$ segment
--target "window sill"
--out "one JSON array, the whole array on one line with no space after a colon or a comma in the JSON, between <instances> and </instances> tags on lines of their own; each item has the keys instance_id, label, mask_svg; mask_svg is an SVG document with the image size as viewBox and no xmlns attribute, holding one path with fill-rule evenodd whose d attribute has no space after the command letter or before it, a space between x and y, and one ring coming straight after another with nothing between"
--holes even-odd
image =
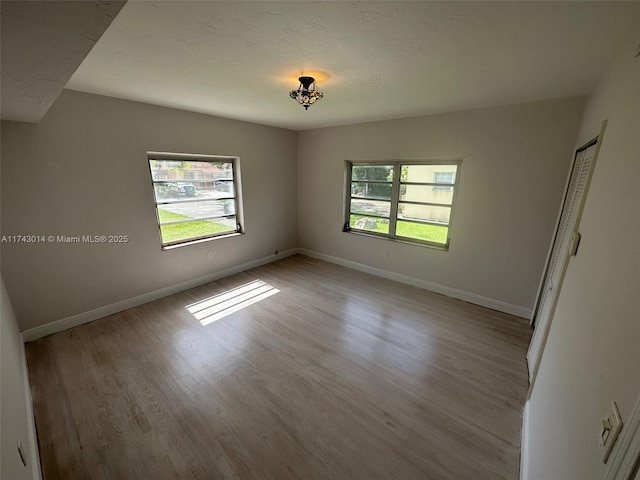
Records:
<instances>
[{"instance_id":1,"label":"window sill","mask_svg":"<svg viewBox=\"0 0 640 480\"><path fill-rule=\"evenodd\" d=\"M221 239L244 235L244 232L233 232L231 233L198 239L190 240L180 243L163 246L161 246L161 251L171 250L182 247L213 241Z\"/></svg>"},{"instance_id":2,"label":"window sill","mask_svg":"<svg viewBox=\"0 0 640 480\"><path fill-rule=\"evenodd\" d=\"M448 251L450 246L446 245L438 244L417 240L407 239L400 237L393 237L383 234L378 234L357 230L349 229L347 230L343 230L343 233L358 235L367 237L374 238L406 244L411 245L439 250L444 251Z\"/></svg>"}]
</instances>

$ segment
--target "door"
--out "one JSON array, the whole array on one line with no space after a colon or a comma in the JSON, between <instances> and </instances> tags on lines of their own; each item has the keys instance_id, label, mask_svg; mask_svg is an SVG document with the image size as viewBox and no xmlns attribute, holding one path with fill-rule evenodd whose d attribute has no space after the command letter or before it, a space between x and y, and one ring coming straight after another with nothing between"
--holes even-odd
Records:
<instances>
[{"instance_id":1,"label":"door","mask_svg":"<svg viewBox=\"0 0 640 480\"><path fill-rule=\"evenodd\" d=\"M561 285L571 253L575 253L579 237L577 231L580 216L586 195L595 159L597 144L594 140L576 152L571 174L559 220L553 245L547 264L544 281L540 290L533 317L534 332L527 356L531 380L537 370L544 344L548 331L551 318L554 312Z\"/></svg>"}]
</instances>

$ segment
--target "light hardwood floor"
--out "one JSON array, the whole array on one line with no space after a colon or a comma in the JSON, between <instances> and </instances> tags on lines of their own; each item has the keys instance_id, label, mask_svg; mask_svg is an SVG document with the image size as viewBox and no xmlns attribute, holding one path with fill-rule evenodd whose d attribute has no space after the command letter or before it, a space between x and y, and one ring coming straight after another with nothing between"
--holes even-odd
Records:
<instances>
[{"instance_id":1,"label":"light hardwood floor","mask_svg":"<svg viewBox=\"0 0 640 480\"><path fill-rule=\"evenodd\" d=\"M521 414L527 387L525 356L531 330L525 320L303 256L297 255L26 344L42 465L46 480L105 479L268 479L272 480L351 479L449 480L518 479ZM266 297L250 306L203 326L186 307L210 298L207 321L214 320L215 303L227 298L220 295L259 279L278 291L238 289L232 293Z\"/></svg>"}]
</instances>

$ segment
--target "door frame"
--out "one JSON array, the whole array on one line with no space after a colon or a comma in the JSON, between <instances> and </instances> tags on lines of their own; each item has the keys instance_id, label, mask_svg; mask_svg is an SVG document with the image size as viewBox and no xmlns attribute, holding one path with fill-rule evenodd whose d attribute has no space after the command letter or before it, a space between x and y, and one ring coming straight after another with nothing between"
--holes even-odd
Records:
<instances>
[{"instance_id":1,"label":"door frame","mask_svg":"<svg viewBox=\"0 0 640 480\"><path fill-rule=\"evenodd\" d=\"M576 167L576 161L579 153L593 145L597 144L600 137L598 136L575 150L571 168L569 171L565 185L563 201L558 212L553 237L546 259L544 272L540 281L537 292L536 301L530 319L530 325L535 328L535 323L543 295L543 290L549 275L552 259L553 252L557 242L560 228L560 223L564 210L568 207L567 203L569 192L569 187L573 173ZM581 212L576 222L576 226L579 224ZM598 147L597 146L594 155L594 159L597 154Z\"/></svg>"},{"instance_id":2,"label":"door frame","mask_svg":"<svg viewBox=\"0 0 640 480\"><path fill-rule=\"evenodd\" d=\"M640 473L640 395L635 404L621 433L621 437L618 441L618 444L614 446L605 480L633 480L632 475Z\"/></svg>"},{"instance_id":3,"label":"door frame","mask_svg":"<svg viewBox=\"0 0 640 480\"><path fill-rule=\"evenodd\" d=\"M579 152L595 145L591 168L585 183L584 195L579 206L573 231L578 231L589 188L607 125L607 120L603 120L599 134L596 137L575 150L572 166L569 172L565 188L565 195L558 216L543 275L539 287L534 309L530 321L534 331L527 355L527 364L529 372L530 390L532 389L541 361L558 299L560 295L566 272L568 268L570 256L564 257L558 282L554 289L550 313L546 321L541 325L536 322L548 275L551 264L553 252L559 231L562 214L569 205L568 200L569 186ZM534 344L534 339L539 337L540 341Z\"/></svg>"}]
</instances>

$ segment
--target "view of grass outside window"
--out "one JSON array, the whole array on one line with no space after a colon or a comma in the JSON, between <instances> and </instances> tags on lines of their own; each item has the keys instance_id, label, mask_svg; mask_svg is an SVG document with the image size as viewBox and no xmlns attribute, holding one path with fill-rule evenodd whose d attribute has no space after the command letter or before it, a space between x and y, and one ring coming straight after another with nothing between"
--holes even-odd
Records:
<instances>
[{"instance_id":1,"label":"view of grass outside window","mask_svg":"<svg viewBox=\"0 0 640 480\"><path fill-rule=\"evenodd\" d=\"M201 155L191 156L160 154L149 154L148 158L150 167L162 247L166 247L197 240L226 235L243 231L238 210L238 189L237 158L208 156Z\"/></svg>"},{"instance_id":2,"label":"view of grass outside window","mask_svg":"<svg viewBox=\"0 0 640 480\"><path fill-rule=\"evenodd\" d=\"M459 167L459 161L445 162L425 162L399 162L371 163L347 162L348 176L348 197L345 227L345 231L365 232L369 234L441 247L448 248L450 225L454 203L457 175Z\"/></svg>"}]
</instances>

